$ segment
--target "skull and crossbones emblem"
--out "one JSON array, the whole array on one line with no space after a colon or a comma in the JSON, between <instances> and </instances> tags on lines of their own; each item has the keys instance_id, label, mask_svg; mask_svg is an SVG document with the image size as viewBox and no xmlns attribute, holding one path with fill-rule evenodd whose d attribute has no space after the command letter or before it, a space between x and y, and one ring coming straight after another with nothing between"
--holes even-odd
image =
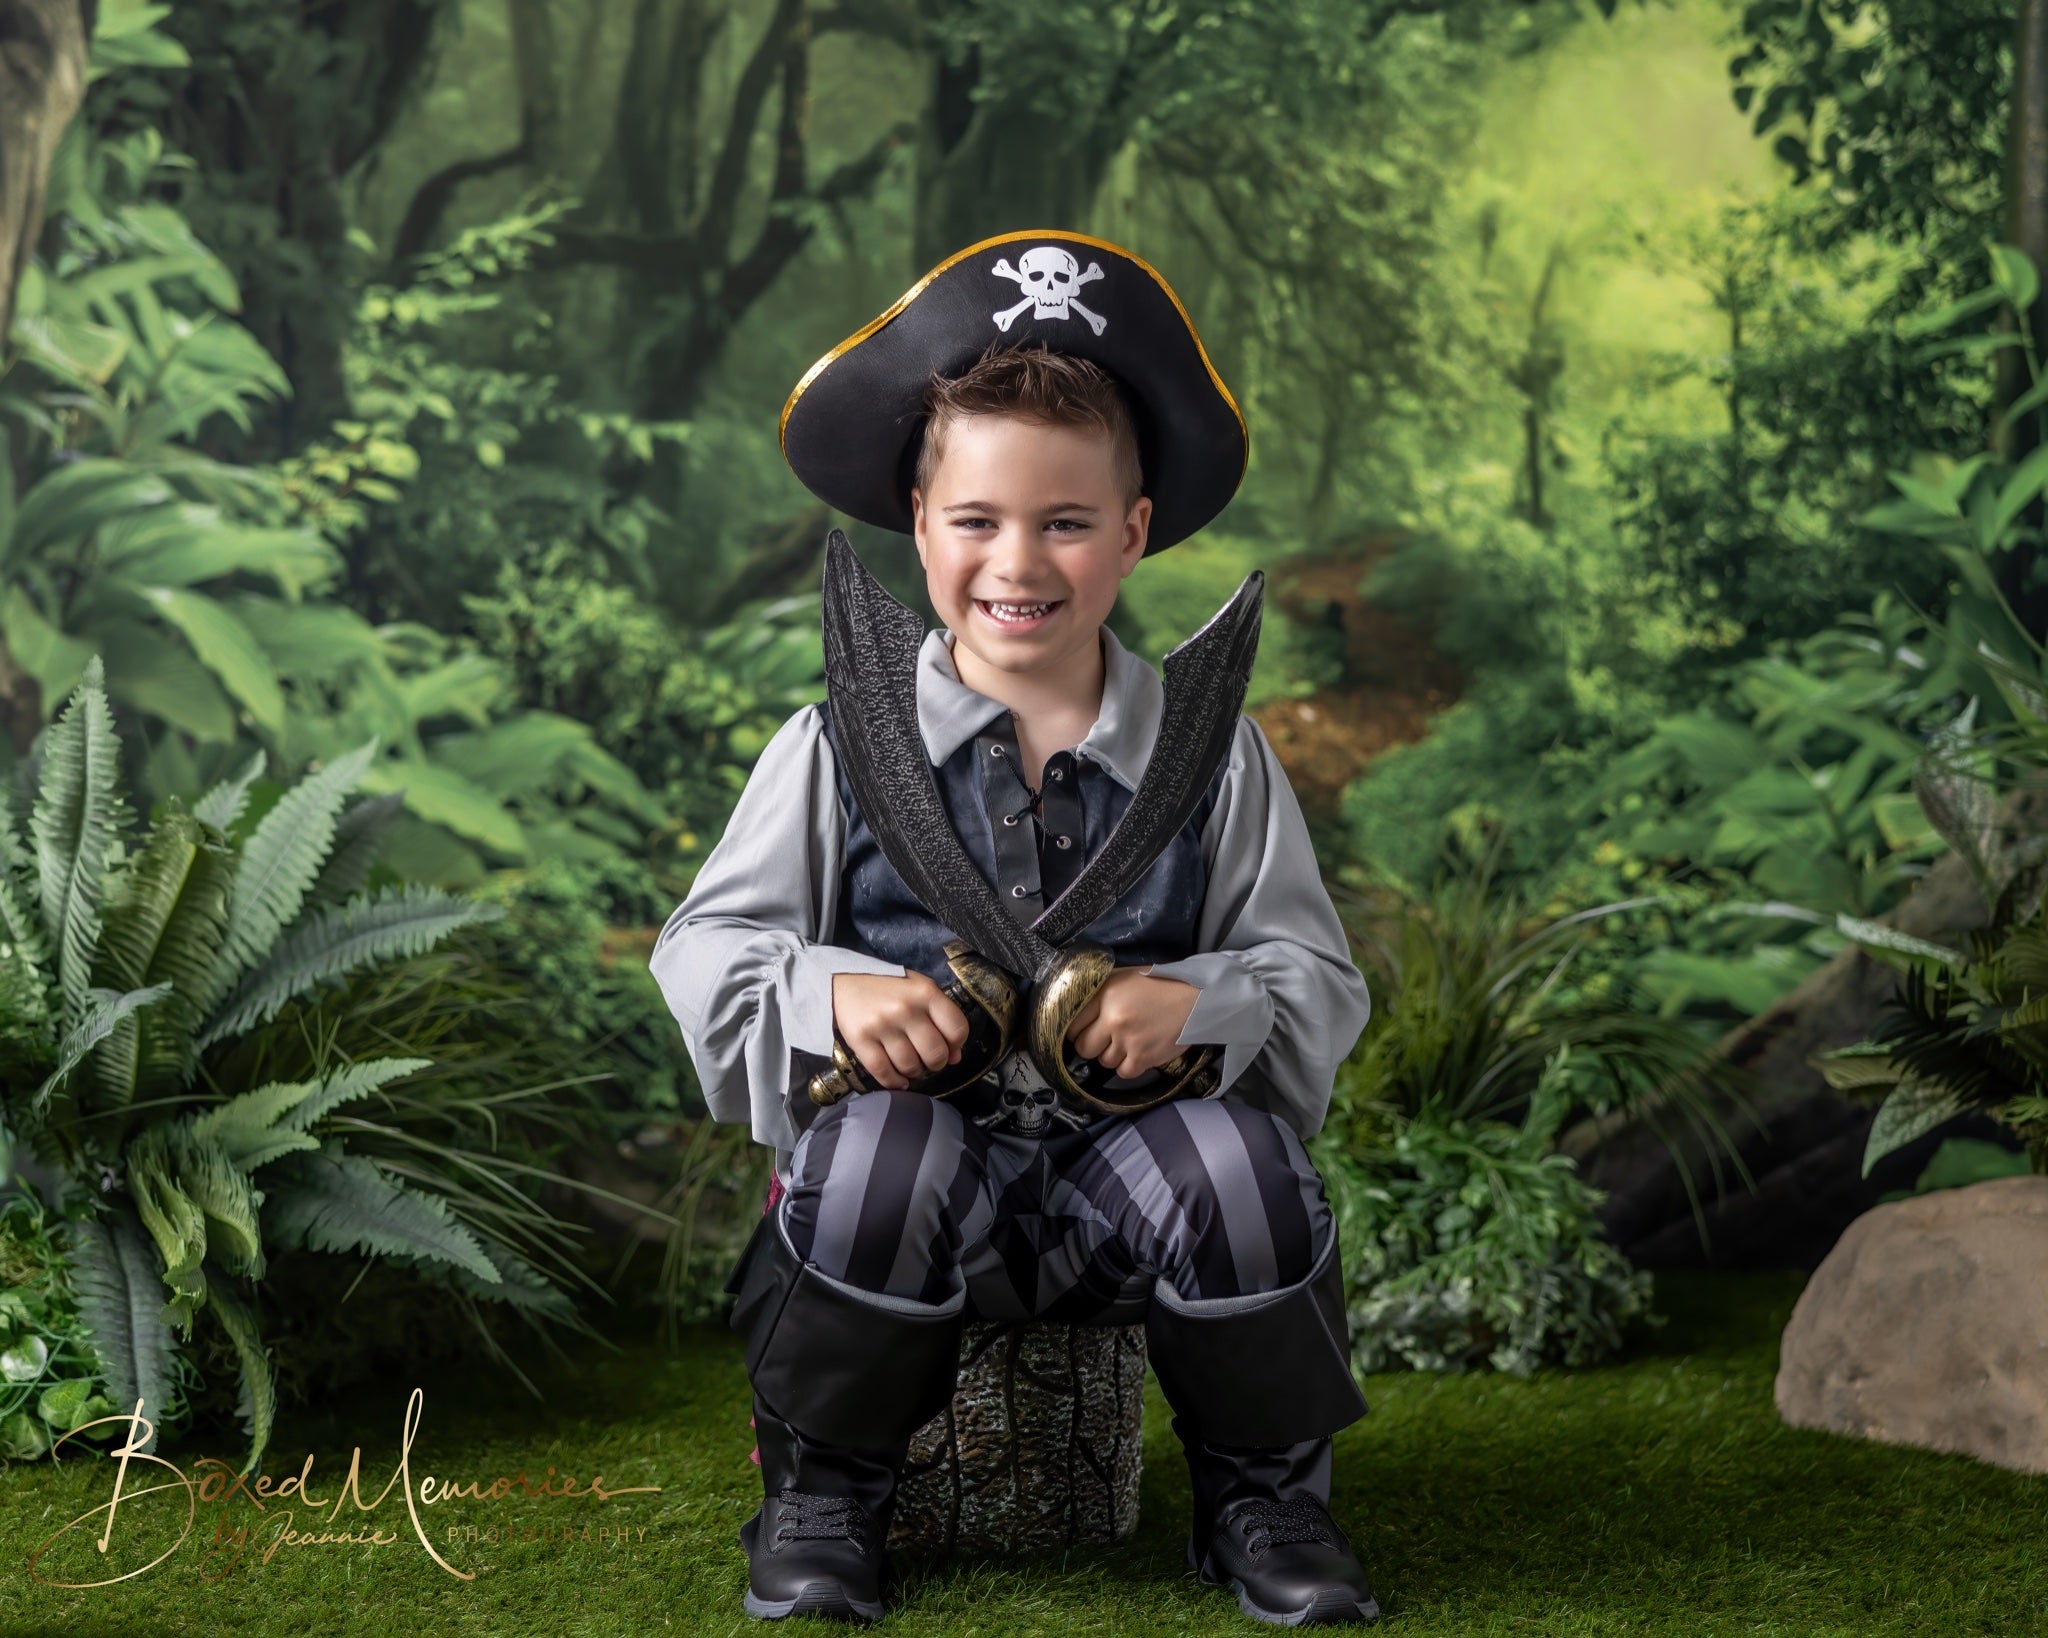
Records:
<instances>
[{"instance_id":1,"label":"skull and crossbones emblem","mask_svg":"<svg viewBox=\"0 0 2048 1638\"><path fill-rule=\"evenodd\" d=\"M1023 253L1014 268L1007 257L1000 258L990 271L993 275L1015 281L1025 297L1011 308L991 314L999 330L1006 332L1027 307L1034 309L1033 317L1066 319L1077 312L1099 337L1107 323L1106 317L1091 310L1077 299L1079 287L1105 276L1099 263L1092 261L1083 272L1077 258L1064 248L1049 245L1035 247Z\"/></svg>"},{"instance_id":2,"label":"skull and crossbones emblem","mask_svg":"<svg viewBox=\"0 0 2048 1638\"><path fill-rule=\"evenodd\" d=\"M1040 1075L1025 1050L1013 1050L991 1071L999 1086L997 1106L975 1120L983 1128L1036 1138L1045 1136L1057 1121L1073 1128L1086 1124L1082 1117L1060 1105L1056 1091Z\"/></svg>"}]
</instances>

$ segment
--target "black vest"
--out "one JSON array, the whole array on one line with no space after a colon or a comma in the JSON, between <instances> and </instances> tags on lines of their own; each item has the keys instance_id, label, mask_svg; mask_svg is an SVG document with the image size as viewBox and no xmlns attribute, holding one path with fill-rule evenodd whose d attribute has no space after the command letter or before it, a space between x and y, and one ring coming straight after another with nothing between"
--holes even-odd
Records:
<instances>
[{"instance_id":1,"label":"black vest","mask_svg":"<svg viewBox=\"0 0 2048 1638\"><path fill-rule=\"evenodd\" d=\"M1035 815L1021 771L1013 715L1005 710L933 770L939 794L967 853L1017 919L1028 924L1053 902L1101 847L1128 806L1133 794L1101 766L1066 749L1049 759L1044 772L1040 815ZM826 701L819 705L845 819L843 882L831 942L924 973L942 986L952 979L941 948L955 934L925 910L884 855L862 815L844 770L844 754ZM1112 951L1119 966L1170 962L1192 955L1207 879L1200 841L1229 767L1226 756L1190 817L1136 886L1078 936Z\"/></svg>"}]
</instances>

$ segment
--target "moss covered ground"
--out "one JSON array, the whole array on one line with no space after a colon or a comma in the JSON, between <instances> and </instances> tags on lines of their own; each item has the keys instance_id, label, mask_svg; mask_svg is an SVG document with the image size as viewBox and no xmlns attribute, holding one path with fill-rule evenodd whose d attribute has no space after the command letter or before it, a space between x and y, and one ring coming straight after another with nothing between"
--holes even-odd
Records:
<instances>
[{"instance_id":1,"label":"moss covered ground","mask_svg":"<svg viewBox=\"0 0 2048 1638\"><path fill-rule=\"evenodd\" d=\"M1336 1505L1372 1568L1390 1631L1421 1634L2048 1634L2048 1483L1969 1461L1783 1428L1771 1407L1778 1335L1798 1291L1798 1278L1701 1276L1659 1282L1668 1324L1613 1367L1533 1378L1382 1376L1367 1383L1374 1413L1339 1438ZM0 1580L0 1631L28 1634L598 1634L762 1632L739 1609L745 1566L734 1533L758 1499L738 1340L715 1327L691 1333L676 1353L639 1341L542 1376L543 1404L497 1374L394 1382L282 1423L265 1469L282 1482L311 1454L319 1518L294 1501L199 1500L189 1533L182 1487L123 1501L106 1554L97 1551L114 1465L94 1458L16 1466L0 1478L8 1570ZM1200 1586L1181 1564L1187 1480L1155 1385L1150 1403L1141 1528L1128 1544L1028 1561L965 1558L900 1564L890 1630L906 1634L1198 1634L1257 1631L1225 1592ZM371 1511L328 1520L353 1448L361 1446L364 1499L374 1502L393 1473L412 1387L424 1390L409 1457L412 1478L487 1485L500 1474L579 1489L659 1486L625 1495L453 1497L419 1509L419 1523L445 1565L424 1550L396 1487ZM292 1541L278 1533L289 1529L383 1531L383 1544ZM161 1562L110 1586L71 1590L39 1584L27 1561L53 1535L35 1570L46 1581L95 1581ZM166 1450L196 1483L208 1444ZM214 1540L223 1523L248 1527L239 1558ZM131 1466L129 1491L169 1476Z\"/></svg>"}]
</instances>

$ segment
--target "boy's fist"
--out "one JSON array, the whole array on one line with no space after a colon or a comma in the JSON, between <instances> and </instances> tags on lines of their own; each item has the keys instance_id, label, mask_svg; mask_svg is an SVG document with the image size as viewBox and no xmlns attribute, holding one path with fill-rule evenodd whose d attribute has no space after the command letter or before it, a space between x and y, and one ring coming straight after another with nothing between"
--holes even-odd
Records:
<instances>
[{"instance_id":1,"label":"boy's fist","mask_svg":"<svg viewBox=\"0 0 2048 1638\"><path fill-rule=\"evenodd\" d=\"M1186 1050L1176 1043L1201 994L1200 988L1180 980L1151 978L1149 968L1119 967L1069 1026L1068 1037L1078 1053L1128 1080L1169 1062Z\"/></svg>"},{"instance_id":2,"label":"boy's fist","mask_svg":"<svg viewBox=\"0 0 2048 1638\"><path fill-rule=\"evenodd\" d=\"M911 969L902 977L841 972L832 976L832 1015L841 1038L879 1088L907 1089L912 1074L943 1069L957 1061L971 1031L968 1018L927 975Z\"/></svg>"}]
</instances>

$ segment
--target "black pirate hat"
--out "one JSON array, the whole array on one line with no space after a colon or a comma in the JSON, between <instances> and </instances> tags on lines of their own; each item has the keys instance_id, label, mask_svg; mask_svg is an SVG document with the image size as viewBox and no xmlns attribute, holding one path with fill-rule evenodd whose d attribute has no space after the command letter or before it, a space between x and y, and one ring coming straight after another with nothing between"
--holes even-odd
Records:
<instances>
[{"instance_id":1,"label":"black pirate hat","mask_svg":"<svg viewBox=\"0 0 2048 1638\"><path fill-rule=\"evenodd\" d=\"M1172 545L1209 523L1237 491L1248 457L1248 435L1238 406L1211 363L1188 314L1165 280L1140 257L1107 241L1057 229L1005 233L966 248L935 267L884 312L818 360L797 384L781 414L782 451L798 477L820 500L861 521L907 534L914 528L909 496L924 427L923 396L932 373L954 376L969 368L994 341L1041 345L1095 361L1119 379L1133 408L1146 493L1154 501L1147 553Z\"/></svg>"}]
</instances>

